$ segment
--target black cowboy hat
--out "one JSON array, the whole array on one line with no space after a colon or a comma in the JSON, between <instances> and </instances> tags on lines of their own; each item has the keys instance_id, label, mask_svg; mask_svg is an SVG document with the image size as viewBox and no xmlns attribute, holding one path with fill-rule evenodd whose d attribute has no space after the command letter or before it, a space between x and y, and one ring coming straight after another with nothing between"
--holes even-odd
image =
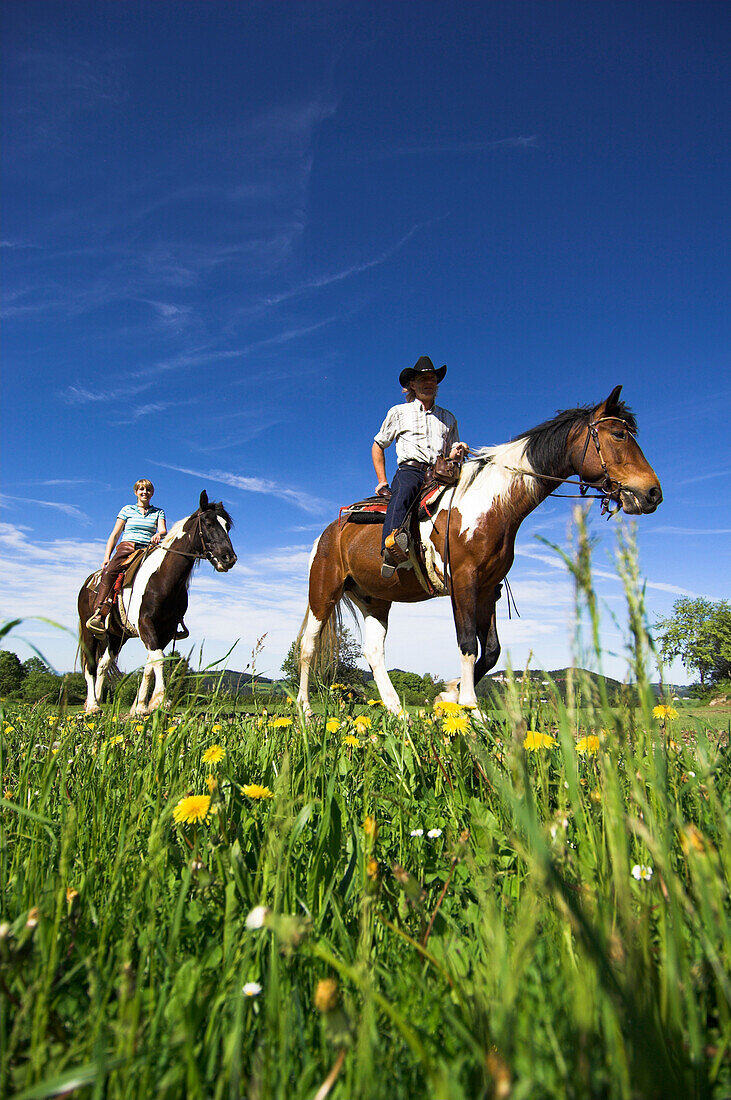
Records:
<instances>
[{"instance_id":1,"label":"black cowboy hat","mask_svg":"<svg viewBox=\"0 0 731 1100\"><path fill-rule=\"evenodd\" d=\"M399 375L399 381L402 387L406 387L416 374L429 371L433 371L436 375L438 384L442 381L448 368L444 365L438 369L434 367L432 360L427 356L421 356L412 368L404 368Z\"/></svg>"}]
</instances>

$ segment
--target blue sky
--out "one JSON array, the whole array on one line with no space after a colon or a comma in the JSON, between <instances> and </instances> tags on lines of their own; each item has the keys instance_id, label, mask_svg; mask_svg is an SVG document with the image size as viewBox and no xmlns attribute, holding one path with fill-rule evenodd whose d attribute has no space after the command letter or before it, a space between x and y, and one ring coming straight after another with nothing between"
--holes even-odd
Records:
<instances>
[{"instance_id":1,"label":"blue sky","mask_svg":"<svg viewBox=\"0 0 731 1100\"><path fill-rule=\"evenodd\" d=\"M150 477L170 522L193 511L202 487L233 513L239 565L224 577L203 566L192 583L189 625L206 661L220 657L239 639L228 666L242 668L264 634L258 670L275 676L305 610L307 560L312 541L343 505L373 491L370 443L388 407L399 400L398 372L425 353L449 368L438 399L458 416L461 437L474 447L500 443L566 407L600 401L619 382L640 423L640 440L664 487L664 505L635 524L650 616L667 614L678 595L729 597L729 102L728 55L731 9L725 3L405 3L100 3L23 1L3 6L2 355L3 418L0 607L2 617L47 615L75 630L75 592L101 560L107 536L137 477ZM571 661L571 587L559 561L534 536L565 544L573 502L549 499L522 527L511 580L522 618L499 623L505 656L553 669ZM448 600L393 611L388 666L456 676L458 664ZM606 671L623 676L622 601L614 563L615 530L593 510L598 589L605 611ZM75 639L30 619L5 645L28 654L19 637L33 640L61 670L73 667ZM126 647L126 668L141 660L140 648Z\"/></svg>"}]
</instances>

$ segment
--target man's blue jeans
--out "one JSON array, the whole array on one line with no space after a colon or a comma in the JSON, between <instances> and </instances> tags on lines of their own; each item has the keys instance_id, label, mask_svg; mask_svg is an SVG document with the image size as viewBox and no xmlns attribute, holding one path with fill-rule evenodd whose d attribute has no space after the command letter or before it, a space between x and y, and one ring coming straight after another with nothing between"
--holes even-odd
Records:
<instances>
[{"instance_id":1,"label":"man's blue jeans","mask_svg":"<svg viewBox=\"0 0 731 1100\"><path fill-rule=\"evenodd\" d=\"M425 481L426 471L411 466L399 466L393 478L391 485L392 494L388 504L383 528L382 545L382 552L385 546L385 539L391 532L400 528L411 504L413 503Z\"/></svg>"}]
</instances>

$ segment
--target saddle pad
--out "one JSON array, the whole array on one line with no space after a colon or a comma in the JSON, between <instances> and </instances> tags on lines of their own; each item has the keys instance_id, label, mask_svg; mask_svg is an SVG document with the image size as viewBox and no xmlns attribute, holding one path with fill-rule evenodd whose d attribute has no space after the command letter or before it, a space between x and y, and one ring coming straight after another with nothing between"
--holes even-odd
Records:
<instances>
[{"instance_id":1,"label":"saddle pad","mask_svg":"<svg viewBox=\"0 0 731 1100\"><path fill-rule=\"evenodd\" d=\"M387 501L378 496L372 496L341 508L339 516L339 525L348 522L359 524L383 524L387 508ZM427 488L420 499L418 513L419 522L431 518L436 502L447 487L438 483L432 483Z\"/></svg>"}]
</instances>

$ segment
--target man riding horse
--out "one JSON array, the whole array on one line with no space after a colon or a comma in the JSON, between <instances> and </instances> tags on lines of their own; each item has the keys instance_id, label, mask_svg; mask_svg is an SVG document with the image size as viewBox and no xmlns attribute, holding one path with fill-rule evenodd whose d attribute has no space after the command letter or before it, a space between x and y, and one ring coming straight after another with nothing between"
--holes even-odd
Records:
<instances>
[{"instance_id":1,"label":"man riding horse","mask_svg":"<svg viewBox=\"0 0 731 1100\"><path fill-rule=\"evenodd\" d=\"M392 577L397 567L408 559L409 537L405 522L424 482L427 471L441 454L453 460L461 460L468 452L467 444L458 441L457 421L453 414L435 403L439 384L446 374L446 364L436 370L429 356L421 356L413 367L400 371L399 380L406 396L404 403L390 408L372 446L372 459L378 482L376 493L389 499L383 530L381 574L385 578ZM395 440L398 466L390 487L387 479L384 450Z\"/></svg>"}]
</instances>

